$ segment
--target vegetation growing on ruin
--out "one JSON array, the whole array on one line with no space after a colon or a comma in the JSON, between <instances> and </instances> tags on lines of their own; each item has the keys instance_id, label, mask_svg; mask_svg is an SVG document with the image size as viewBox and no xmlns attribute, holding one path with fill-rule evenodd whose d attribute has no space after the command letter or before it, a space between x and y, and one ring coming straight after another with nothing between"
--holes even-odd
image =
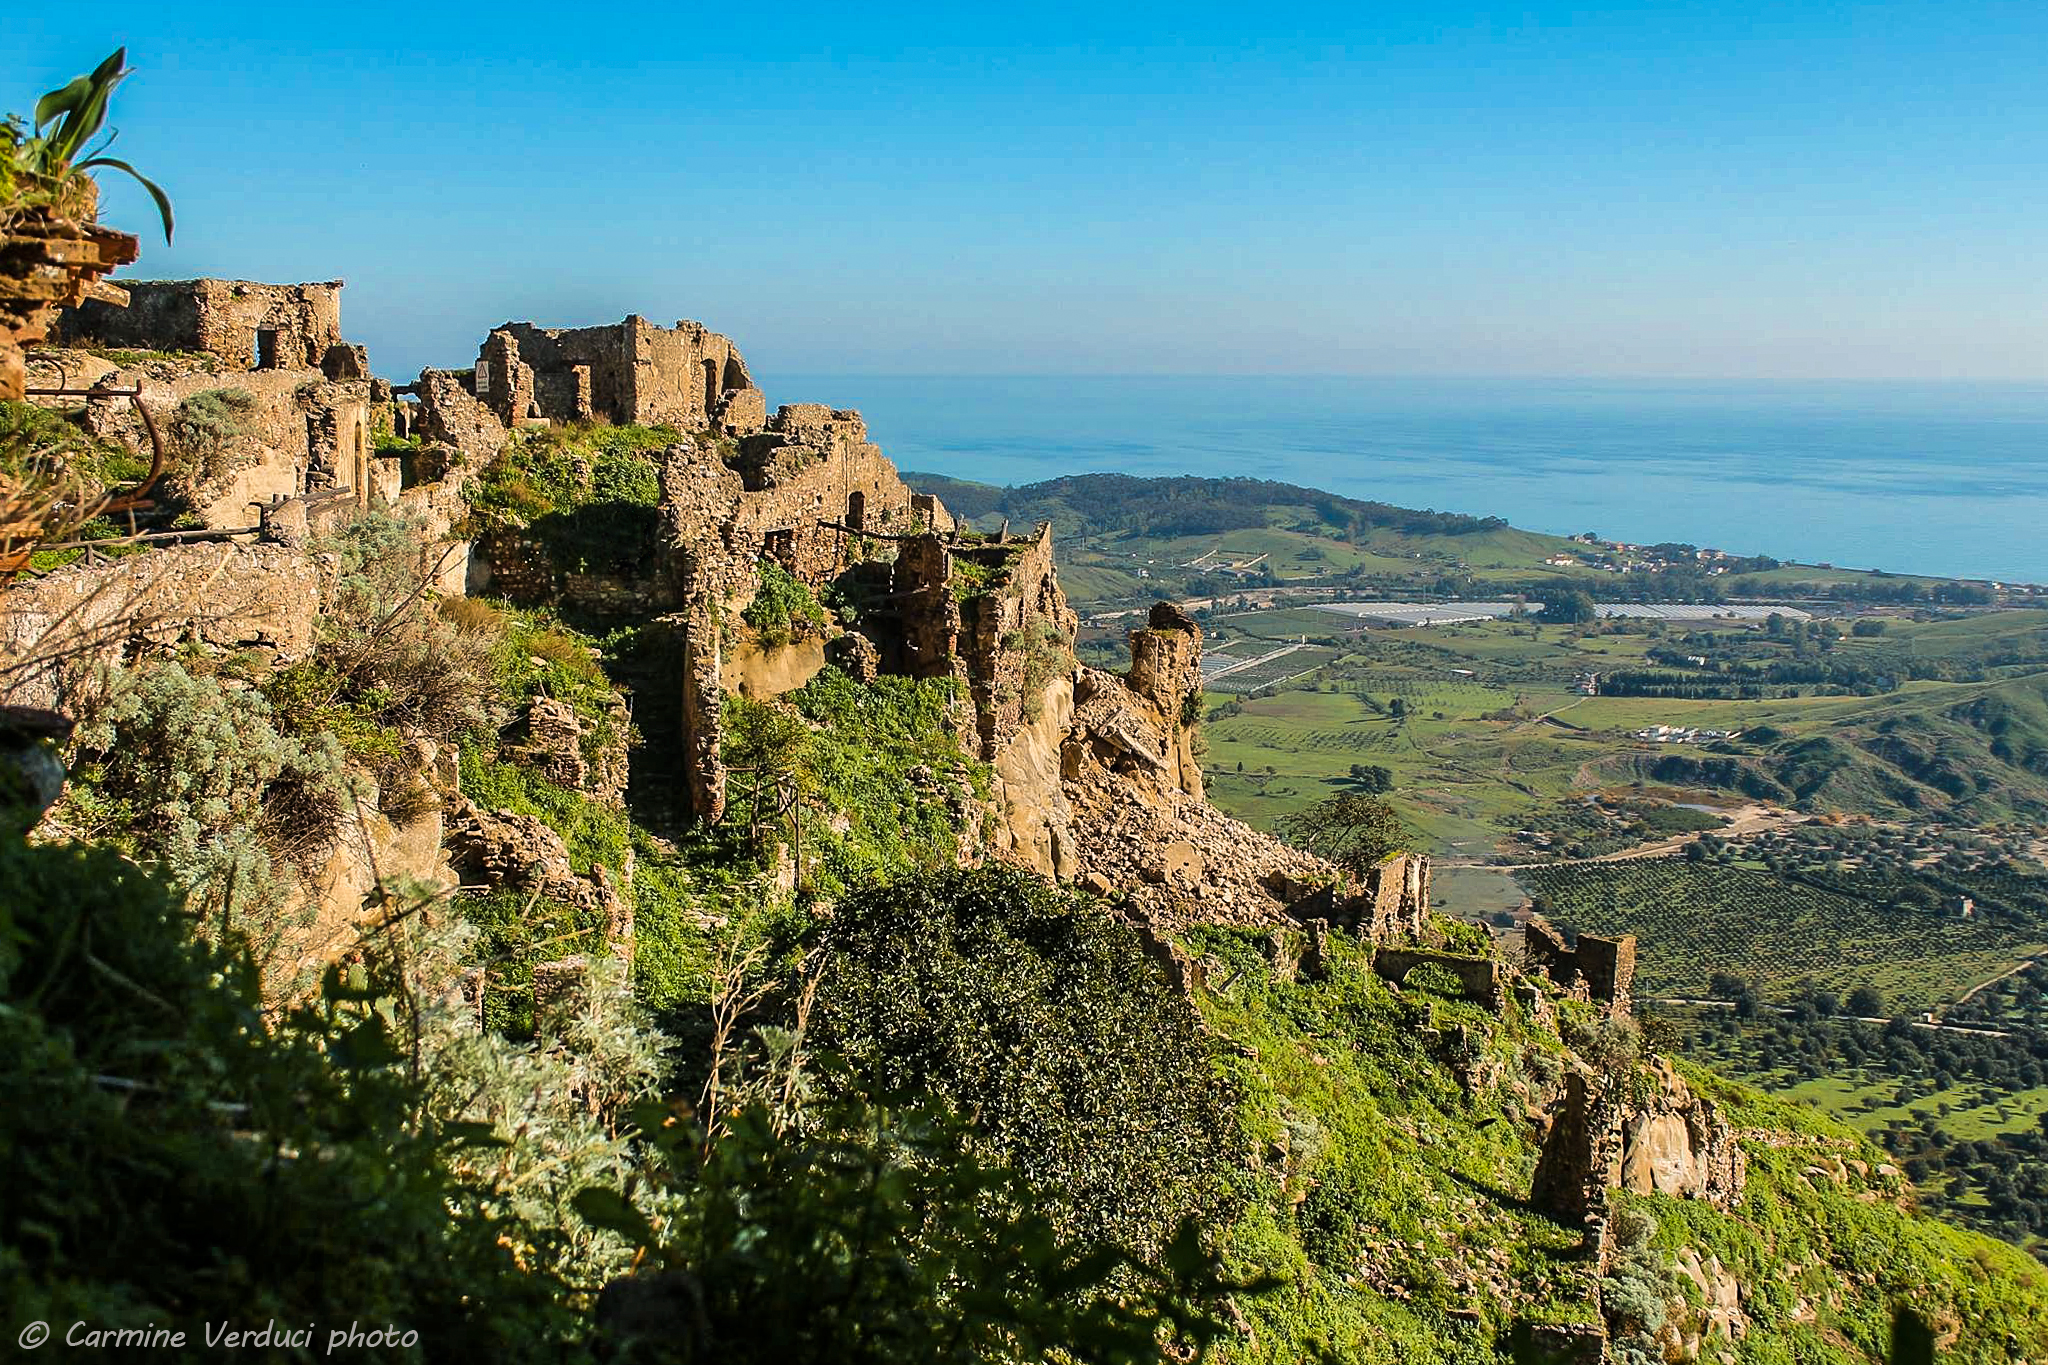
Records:
<instances>
[{"instance_id":1,"label":"vegetation growing on ruin","mask_svg":"<svg viewBox=\"0 0 2048 1365\"><path fill-rule=\"evenodd\" d=\"M175 465L180 494L189 500L215 495L247 455L245 442L252 432L248 420L257 407L255 397L243 389L225 388L201 391L179 400L166 423L164 435Z\"/></svg>"},{"instance_id":2,"label":"vegetation growing on ruin","mask_svg":"<svg viewBox=\"0 0 2048 1365\"><path fill-rule=\"evenodd\" d=\"M29 120L11 113L0 119L0 226L32 213L90 221L97 207L97 189L87 172L107 167L132 177L151 197L159 213L166 243L173 233L173 210L165 192L126 161L103 155L113 136L94 149L92 142L104 130L114 89L131 73L125 66L125 48L117 49L95 69L40 97Z\"/></svg>"},{"instance_id":3,"label":"vegetation growing on ruin","mask_svg":"<svg viewBox=\"0 0 2048 1365\"><path fill-rule=\"evenodd\" d=\"M669 427L614 426L594 423L521 429L466 491L473 514L487 526L527 527L547 545L559 569L600 573L639 565L652 553L658 528L660 472L656 453L686 438Z\"/></svg>"},{"instance_id":4,"label":"vegetation growing on ruin","mask_svg":"<svg viewBox=\"0 0 2048 1365\"><path fill-rule=\"evenodd\" d=\"M1056 678L1071 674L1075 665L1071 634L1050 621L1042 618L1002 636L1001 647L1019 657L1021 668L1018 699L1026 722L1035 722L1042 712L1045 687Z\"/></svg>"},{"instance_id":5,"label":"vegetation growing on ruin","mask_svg":"<svg viewBox=\"0 0 2048 1365\"><path fill-rule=\"evenodd\" d=\"M724 702L729 762L789 774L807 806L802 846L804 886L826 896L915 869L948 866L957 861L968 811L989 792L988 769L963 751L955 729L956 684L950 679L917 680L885 675L864 684L831 667L776 703L731 696ZM736 783L727 820L753 824L751 783ZM784 822L777 837L794 837L793 825Z\"/></svg>"},{"instance_id":6,"label":"vegetation growing on ruin","mask_svg":"<svg viewBox=\"0 0 2048 1365\"><path fill-rule=\"evenodd\" d=\"M38 536L39 541L88 540L109 542L102 552L112 555L137 552L137 547L120 541L133 530L127 517L83 516L109 492L147 477L151 462L119 442L93 436L81 425L79 412L65 412L28 403L0 402L0 481L22 490L39 489L35 501L59 503L70 511L51 525L60 534ZM86 551L76 548L65 550L37 550L30 558L30 568L43 572L78 560Z\"/></svg>"},{"instance_id":7,"label":"vegetation growing on ruin","mask_svg":"<svg viewBox=\"0 0 2048 1365\"><path fill-rule=\"evenodd\" d=\"M1253 1162L1242 1178L1250 1203L1225 1242L1232 1268L1279 1273L1287 1288L1244 1305L1255 1335L1228 1344L1223 1358L1280 1363L1323 1355L1360 1360L1494 1360L1532 1324L1590 1320L1592 1265L1579 1254L1576 1233L1531 1210L1514 1193L1528 1189L1537 1150L1522 1123L1523 1094L1548 1088L1568 1062L1557 1036L1511 1007L1498 1016L1418 984L1395 993L1371 973L1365 952L1338 938L1317 970L1286 979L1271 971L1265 934L1207 928L1189 939L1207 961L1210 989L1200 996L1223 1069L1244 1096L1238 1115ZM1656 1230L1623 1228L1623 1252L1603 1289L1628 1351L1630 1286L1663 1286L1692 1315L1700 1301L1673 1264L1683 1252L1739 1269L1750 1324L1740 1358L1854 1362L1885 1355L1893 1304L1903 1301L1960 1335L1954 1359L1999 1359L2009 1340L2032 1341L2048 1331L2048 1276L2014 1249L1902 1212L1883 1195L1882 1155L1823 1117L1688 1068L1686 1079L1726 1109L1738 1129L1782 1131L1786 1138L1748 1144L1750 1184L1737 1209L1723 1215L1701 1200L1621 1195L1618 1208L1646 1213Z\"/></svg>"},{"instance_id":8,"label":"vegetation growing on ruin","mask_svg":"<svg viewBox=\"0 0 2048 1365\"><path fill-rule=\"evenodd\" d=\"M787 644L799 635L819 631L826 623L826 614L816 595L804 584L792 576L777 562L764 558L756 563L759 585L754 599L741 613L742 619L754 628L762 642L771 646Z\"/></svg>"}]
</instances>

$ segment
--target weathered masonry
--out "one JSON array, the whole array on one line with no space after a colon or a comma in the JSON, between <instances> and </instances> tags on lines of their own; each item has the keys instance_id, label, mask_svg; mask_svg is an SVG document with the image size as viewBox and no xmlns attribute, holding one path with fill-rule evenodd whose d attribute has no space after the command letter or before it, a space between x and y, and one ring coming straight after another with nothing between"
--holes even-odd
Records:
<instances>
[{"instance_id":1,"label":"weathered masonry","mask_svg":"<svg viewBox=\"0 0 2048 1365\"><path fill-rule=\"evenodd\" d=\"M201 353L237 370L321 370L334 379L366 378L360 352L346 344L341 334L339 294L344 282L266 284L235 280L199 280L122 282L131 299L126 307L91 299L66 312L52 331L52 345Z\"/></svg>"},{"instance_id":2,"label":"weathered masonry","mask_svg":"<svg viewBox=\"0 0 2048 1365\"><path fill-rule=\"evenodd\" d=\"M570 329L542 328L526 322L509 322L493 330L481 346L475 370L474 395L508 427L527 423L604 420L617 424L666 425L688 432L715 426L734 436L760 431L766 422L765 398L752 380L738 350L729 339L687 320L665 330L636 315L612 325Z\"/></svg>"}]
</instances>

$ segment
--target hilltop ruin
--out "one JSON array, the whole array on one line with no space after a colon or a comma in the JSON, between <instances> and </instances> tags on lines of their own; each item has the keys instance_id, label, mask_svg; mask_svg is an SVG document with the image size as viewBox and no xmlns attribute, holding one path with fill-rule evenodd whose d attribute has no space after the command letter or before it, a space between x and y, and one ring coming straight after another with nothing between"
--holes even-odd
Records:
<instances>
[{"instance_id":1,"label":"hilltop ruin","mask_svg":"<svg viewBox=\"0 0 2048 1365\"><path fill-rule=\"evenodd\" d=\"M1367 936L1390 937L1420 925L1429 893L1420 862L1350 887L1316 860L1226 818L1206 803L1193 735L1201 710L1201 628L1166 603L1131 638L1131 669L1122 675L1077 667L1071 649L1077 622L1059 585L1050 526L1019 535L964 531L936 498L913 493L869 436L859 413L810 403L769 407L735 344L695 322L662 329L637 316L606 326L561 329L510 321L487 333L469 370L429 369L400 387L371 377L366 354L343 335L339 281L290 285L202 279L135 284L127 309L91 302L64 312L35 363L75 387L114 384L166 416L195 395L232 389L249 408L232 469L203 490L192 514L204 529L154 557L147 637L252 641L284 658L301 649L323 578L295 548L363 507L390 507L447 547L437 566L441 588L654 623L669 639L673 673L639 683L640 723L674 731L680 804L702 821L719 820L727 799L720 716L728 692L772 699L834 665L856 674L955 679L962 746L992 768L992 812L961 856L994 855L1123 900L1157 922L1276 920L1296 901ZM672 429L678 438L651 456L660 474L652 543L601 563L567 562L547 536L518 522L471 517L467 489L528 432L587 423ZM860 620L764 641L741 622L769 564L809 589L856 595ZM52 621L117 566L60 570L25 589L8 631L17 640ZM128 406L91 397L83 419L97 433L135 436ZM109 637L71 655L66 669L123 656L136 641ZM62 694L62 668L23 689L46 700Z\"/></svg>"}]
</instances>

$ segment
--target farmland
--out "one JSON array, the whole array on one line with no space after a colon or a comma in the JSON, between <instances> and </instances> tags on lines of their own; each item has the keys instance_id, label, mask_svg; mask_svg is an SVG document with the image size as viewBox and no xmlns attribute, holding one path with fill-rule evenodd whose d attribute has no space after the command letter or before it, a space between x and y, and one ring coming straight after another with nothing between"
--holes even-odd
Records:
<instances>
[{"instance_id":1,"label":"farmland","mask_svg":"<svg viewBox=\"0 0 2048 1365\"><path fill-rule=\"evenodd\" d=\"M1744 868L1677 858L1614 863L1589 863L1523 870L1517 877L1534 892L1538 908L1566 929L1605 935L1633 933L1641 937L1637 990L1644 996L1701 997L1717 973L1742 975L1766 1003L1787 1003L1817 988L1843 997L1861 985L1874 988L1897 1009L1930 1011L2025 955L2048 946L2024 928L1968 921L1933 911L1874 903Z\"/></svg>"}]
</instances>

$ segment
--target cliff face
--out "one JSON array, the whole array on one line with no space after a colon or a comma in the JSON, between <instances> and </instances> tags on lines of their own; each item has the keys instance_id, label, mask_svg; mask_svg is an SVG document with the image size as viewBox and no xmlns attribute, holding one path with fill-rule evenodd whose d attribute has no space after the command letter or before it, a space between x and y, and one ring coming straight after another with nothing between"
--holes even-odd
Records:
<instances>
[{"instance_id":1,"label":"cliff face","mask_svg":"<svg viewBox=\"0 0 2048 1365\"><path fill-rule=\"evenodd\" d=\"M1580 1068L1567 1074L1562 1096L1550 1113L1532 1193L1533 1201L1567 1219L1604 1218L1609 1190L1704 1200L1723 1210L1732 1208L1742 1193L1747 1165L1732 1127L1710 1100L1696 1095L1667 1062L1659 1062L1650 1074L1652 1085L1624 1092L1611 1077Z\"/></svg>"}]
</instances>

